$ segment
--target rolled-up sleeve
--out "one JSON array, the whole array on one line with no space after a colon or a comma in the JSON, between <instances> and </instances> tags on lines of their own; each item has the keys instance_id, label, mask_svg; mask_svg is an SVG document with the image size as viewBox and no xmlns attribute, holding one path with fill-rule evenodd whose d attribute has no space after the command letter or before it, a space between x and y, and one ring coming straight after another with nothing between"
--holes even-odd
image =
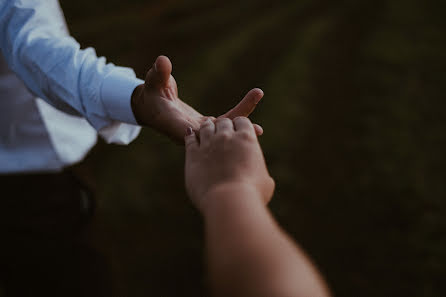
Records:
<instances>
[{"instance_id":1,"label":"rolled-up sleeve","mask_svg":"<svg viewBox=\"0 0 446 297\"><path fill-rule=\"evenodd\" d=\"M84 117L108 142L125 144L132 140L138 135L140 128L137 124L131 108L131 95L136 86L144 82L136 78L134 71L130 68L120 67L106 62L105 58L97 56L93 48L81 49L77 41L68 35L60 8L57 0L0 0L0 44L1 50L9 66L34 94L61 110L67 113Z\"/></svg>"}]
</instances>

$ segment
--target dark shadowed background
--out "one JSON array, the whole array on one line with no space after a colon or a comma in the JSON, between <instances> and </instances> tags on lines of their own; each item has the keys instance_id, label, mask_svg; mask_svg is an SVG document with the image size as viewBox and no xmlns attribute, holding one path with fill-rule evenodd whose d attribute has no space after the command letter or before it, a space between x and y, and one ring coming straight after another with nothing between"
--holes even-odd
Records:
<instances>
[{"instance_id":1,"label":"dark shadowed background","mask_svg":"<svg viewBox=\"0 0 446 297\"><path fill-rule=\"evenodd\" d=\"M307 250L323 273L337 296L445 296L446 258L446 6L444 1L406 0L384 1L380 0L342 1L312 0L261 1L149 0L61 0L72 35L85 47L91 46L113 63L134 68L138 76L142 78L157 56L163 53L171 58L181 98L205 114L217 115L233 106L252 87L261 87L267 94L251 118L265 127L261 141L270 170L278 185L271 209L283 227ZM109 259L113 273L116 296L205 296L204 279L202 222L197 212L189 205L183 186L183 149L146 127L138 139L128 147L99 144L87 160L95 176L99 203L92 240Z\"/></svg>"}]
</instances>

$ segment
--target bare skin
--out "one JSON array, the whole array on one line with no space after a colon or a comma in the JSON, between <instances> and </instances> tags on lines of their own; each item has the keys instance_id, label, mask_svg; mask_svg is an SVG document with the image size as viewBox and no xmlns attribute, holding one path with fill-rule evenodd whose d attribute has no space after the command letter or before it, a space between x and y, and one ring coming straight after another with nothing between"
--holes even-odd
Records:
<instances>
[{"instance_id":1,"label":"bare skin","mask_svg":"<svg viewBox=\"0 0 446 297\"><path fill-rule=\"evenodd\" d=\"M166 135L176 142L183 143L184 139L184 132L188 126L197 131L203 122L210 119L215 121L216 117L203 115L187 104L179 98L177 84L172 74L172 65L169 59L164 56L158 57L153 66L147 73L145 83L137 87L133 93L131 100L133 112L138 123L142 125L151 127L160 132ZM238 116L249 116L263 96L263 91L259 89L253 89L243 98L239 104L229 111L220 116L232 119ZM255 127L257 135L262 135L263 129L257 125Z\"/></svg>"},{"instance_id":2,"label":"bare skin","mask_svg":"<svg viewBox=\"0 0 446 297\"><path fill-rule=\"evenodd\" d=\"M274 182L267 170L261 149L256 136L255 129L251 122L246 117L237 117L232 121L228 119L219 119L214 123L208 120L201 126L199 139L190 127L185 138L186 152L185 178L187 191L192 202L202 212L205 222L206 248L211 289L213 296L276 297L321 297L330 296L327 286L317 270L303 251L277 224L266 206L272 197L274 189Z\"/></svg>"}]
</instances>

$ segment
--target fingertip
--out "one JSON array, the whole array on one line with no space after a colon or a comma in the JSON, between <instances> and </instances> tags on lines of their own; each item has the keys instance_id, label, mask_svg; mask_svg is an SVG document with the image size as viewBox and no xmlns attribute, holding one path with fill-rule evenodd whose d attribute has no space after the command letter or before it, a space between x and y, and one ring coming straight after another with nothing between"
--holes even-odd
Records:
<instances>
[{"instance_id":1,"label":"fingertip","mask_svg":"<svg viewBox=\"0 0 446 297\"><path fill-rule=\"evenodd\" d=\"M158 59L162 59L170 61L170 60L167 56L163 55L160 55L156 58Z\"/></svg>"},{"instance_id":2,"label":"fingertip","mask_svg":"<svg viewBox=\"0 0 446 297\"><path fill-rule=\"evenodd\" d=\"M169 75L172 70L172 64L170 60L167 56L161 55L157 57L157 58L154 65L155 71L164 73L168 71Z\"/></svg>"},{"instance_id":3,"label":"fingertip","mask_svg":"<svg viewBox=\"0 0 446 297\"><path fill-rule=\"evenodd\" d=\"M259 88L256 88L252 89L252 91L261 96L265 95L264 94L263 90Z\"/></svg>"},{"instance_id":4,"label":"fingertip","mask_svg":"<svg viewBox=\"0 0 446 297\"><path fill-rule=\"evenodd\" d=\"M262 127L260 125L256 124L253 125L257 136L259 136L263 135L264 131Z\"/></svg>"},{"instance_id":5,"label":"fingertip","mask_svg":"<svg viewBox=\"0 0 446 297\"><path fill-rule=\"evenodd\" d=\"M263 98L264 94L263 90L259 88L255 88L251 91L253 94L253 95L255 103L256 104Z\"/></svg>"}]
</instances>

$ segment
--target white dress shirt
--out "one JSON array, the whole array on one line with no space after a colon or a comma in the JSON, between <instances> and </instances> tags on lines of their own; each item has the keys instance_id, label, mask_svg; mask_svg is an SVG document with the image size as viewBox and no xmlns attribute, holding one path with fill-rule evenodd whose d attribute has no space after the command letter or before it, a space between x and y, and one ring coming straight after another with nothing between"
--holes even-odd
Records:
<instances>
[{"instance_id":1,"label":"white dress shirt","mask_svg":"<svg viewBox=\"0 0 446 297\"><path fill-rule=\"evenodd\" d=\"M140 128L137 124L131 109L130 101L133 90L144 81L136 78L133 70L106 63L105 58L98 58L93 48L81 50L79 45L68 33L63 14L57 0L0 0L0 174L9 173L58 171L64 167L82 160L96 142L98 133L108 142L127 144L139 135Z\"/></svg>"}]
</instances>

